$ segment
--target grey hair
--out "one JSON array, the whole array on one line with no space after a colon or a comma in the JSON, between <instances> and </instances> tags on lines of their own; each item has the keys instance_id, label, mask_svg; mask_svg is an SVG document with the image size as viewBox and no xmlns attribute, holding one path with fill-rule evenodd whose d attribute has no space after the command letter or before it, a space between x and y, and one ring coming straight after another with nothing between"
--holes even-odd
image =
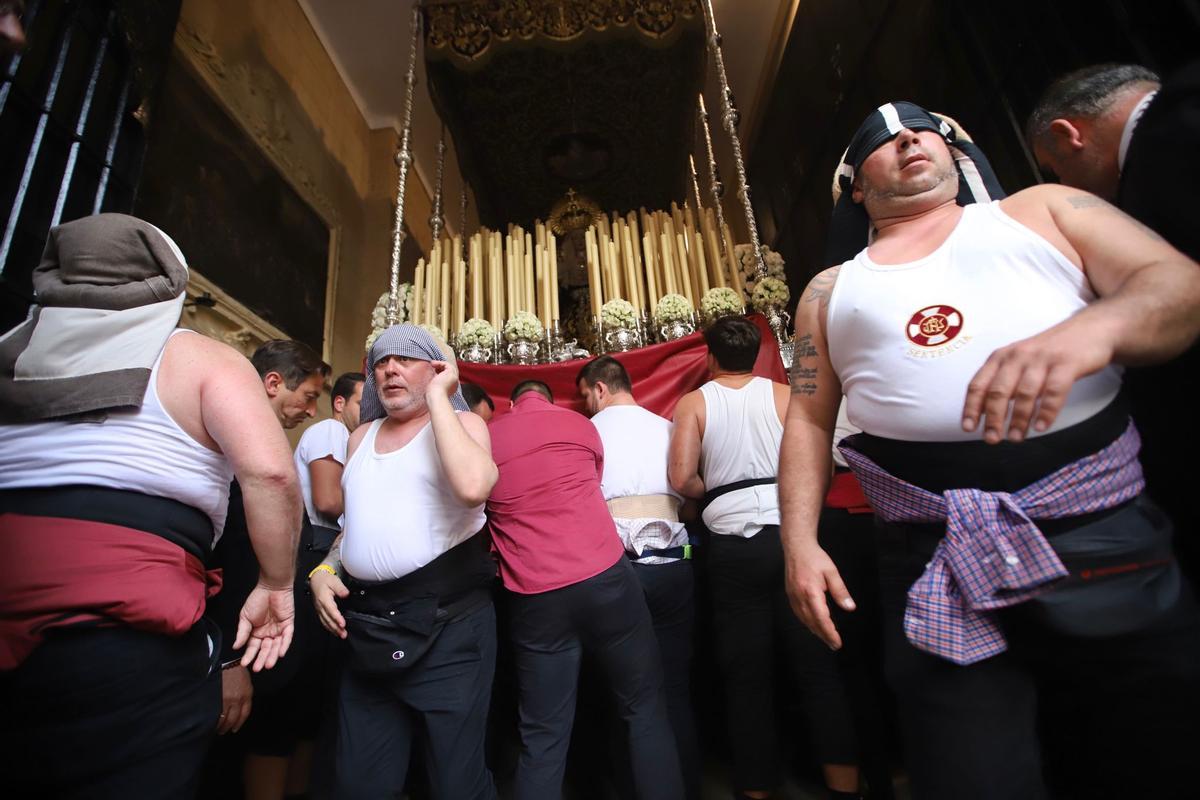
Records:
<instances>
[{"instance_id":1,"label":"grey hair","mask_svg":"<svg viewBox=\"0 0 1200 800\"><path fill-rule=\"evenodd\" d=\"M1158 74L1142 66L1123 64L1100 64L1075 70L1055 80L1043 93L1027 121L1025 133L1028 141L1032 143L1045 135L1053 120L1061 118L1095 119L1109 109L1119 93L1131 85L1139 83L1161 83Z\"/></svg>"}]
</instances>

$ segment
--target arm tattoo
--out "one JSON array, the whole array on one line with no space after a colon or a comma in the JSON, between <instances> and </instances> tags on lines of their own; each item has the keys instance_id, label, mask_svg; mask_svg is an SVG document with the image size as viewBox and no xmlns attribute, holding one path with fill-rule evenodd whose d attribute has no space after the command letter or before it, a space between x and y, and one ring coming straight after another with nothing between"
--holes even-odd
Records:
<instances>
[{"instance_id":1,"label":"arm tattoo","mask_svg":"<svg viewBox=\"0 0 1200 800\"><path fill-rule=\"evenodd\" d=\"M1166 241L1158 232L1111 204L1098 197L1090 195L1067 197L1067 201L1074 209L1083 209L1099 207L1106 207L1133 223L1147 236L1156 241L1165 243Z\"/></svg>"},{"instance_id":2,"label":"arm tattoo","mask_svg":"<svg viewBox=\"0 0 1200 800\"><path fill-rule=\"evenodd\" d=\"M840 267L836 267L820 273L812 279L807 288L803 300L807 302L817 302L822 310L828 306L830 298Z\"/></svg>"},{"instance_id":3,"label":"arm tattoo","mask_svg":"<svg viewBox=\"0 0 1200 800\"><path fill-rule=\"evenodd\" d=\"M808 333L797 337L794 344L793 359L789 374L789 381L792 393L812 396L817 390L816 380L818 371L817 367L809 367L802 364L802 359L814 358L818 353L812 343L812 334Z\"/></svg>"}]
</instances>

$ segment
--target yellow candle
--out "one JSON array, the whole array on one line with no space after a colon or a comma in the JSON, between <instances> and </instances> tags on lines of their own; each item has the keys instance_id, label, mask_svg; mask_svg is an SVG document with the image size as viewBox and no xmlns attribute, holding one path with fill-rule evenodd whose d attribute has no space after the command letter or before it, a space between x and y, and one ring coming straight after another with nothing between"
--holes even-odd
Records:
<instances>
[{"instance_id":1,"label":"yellow candle","mask_svg":"<svg viewBox=\"0 0 1200 800\"><path fill-rule=\"evenodd\" d=\"M676 234L676 254L678 261L678 267L680 274L681 284L684 290L683 294L694 307L696 304L696 299L691 279L691 271L688 265L687 260L686 246L683 233L680 232Z\"/></svg>"},{"instance_id":2,"label":"yellow candle","mask_svg":"<svg viewBox=\"0 0 1200 800\"><path fill-rule=\"evenodd\" d=\"M550 260L550 281L551 317L552 321L560 319L558 283L557 246L556 238L552 232L547 232L547 242Z\"/></svg>"},{"instance_id":3,"label":"yellow candle","mask_svg":"<svg viewBox=\"0 0 1200 800\"><path fill-rule=\"evenodd\" d=\"M600 311L602 286L598 255L595 244L595 235L596 229L593 225L585 232L586 258L588 270L589 292L593 316L599 319Z\"/></svg>"},{"instance_id":4,"label":"yellow candle","mask_svg":"<svg viewBox=\"0 0 1200 800\"><path fill-rule=\"evenodd\" d=\"M744 301L743 287L737 257L734 251L734 240L727 224L722 228L726 246L726 256L730 274L730 287L737 293L739 300Z\"/></svg>"},{"instance_id":5,"label":"yellow candle","mask_svg":"<svg viewBox=\"0 0 1200 800\"><path fill-rule=\"evenodd\" d=\"M653 259L653 246L648 232L642 235L643 248L646 259L645 277L647 286L647 308L652 312L660 297L659 289L655 277L655 272L652 261Z\"/></svg>"},{"instance_id":6,"label":"yellow candle","mask_svg":"<svg viewBox=\"0 0 1200 800\"><path fill-rule=\"evenodd\" d=\"M410 321L414 324L420 324L423 307L424 295L425 267L424 259L422 257L416 266L413 290L413 298Z\"/></svg>"}]
</instances>

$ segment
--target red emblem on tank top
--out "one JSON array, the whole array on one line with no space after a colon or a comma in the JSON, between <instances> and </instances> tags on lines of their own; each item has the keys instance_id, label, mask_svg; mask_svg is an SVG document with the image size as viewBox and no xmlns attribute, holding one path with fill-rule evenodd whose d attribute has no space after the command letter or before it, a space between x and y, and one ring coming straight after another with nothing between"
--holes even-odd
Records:
<instances>
[{"instance_id":1,"label":"red emblem on tank top","mask_svg":"<svg viewBox=\"0 0 1200 800\"><path fill-rule=\"evenodd\" d=\"M909 340L915 344L924 347L935 347L951 341L961 332L963 325L963 315L956 309L947 305L933 305L917 311L907 323L906 334Z\"/></svg>"}]
</instances>

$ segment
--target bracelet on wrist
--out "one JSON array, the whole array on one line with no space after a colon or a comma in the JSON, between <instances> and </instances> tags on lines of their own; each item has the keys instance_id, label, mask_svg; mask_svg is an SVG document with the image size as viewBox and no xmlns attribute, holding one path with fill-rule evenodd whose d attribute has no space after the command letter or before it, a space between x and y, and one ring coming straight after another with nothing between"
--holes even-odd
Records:
<instances>
[{"instance_id":1,"label":"bracelet on wrist","mask_svg":"<svg viewBox=\"0 0 1200 800\"><path fill-rule=\"evenodd\" d=\"M330 565L325 563L321 563L308 573L307 579L310 581L315 574L319 572L327 572L336 577L338 576L337 570Z\"/></svg>"}]
</instances>

